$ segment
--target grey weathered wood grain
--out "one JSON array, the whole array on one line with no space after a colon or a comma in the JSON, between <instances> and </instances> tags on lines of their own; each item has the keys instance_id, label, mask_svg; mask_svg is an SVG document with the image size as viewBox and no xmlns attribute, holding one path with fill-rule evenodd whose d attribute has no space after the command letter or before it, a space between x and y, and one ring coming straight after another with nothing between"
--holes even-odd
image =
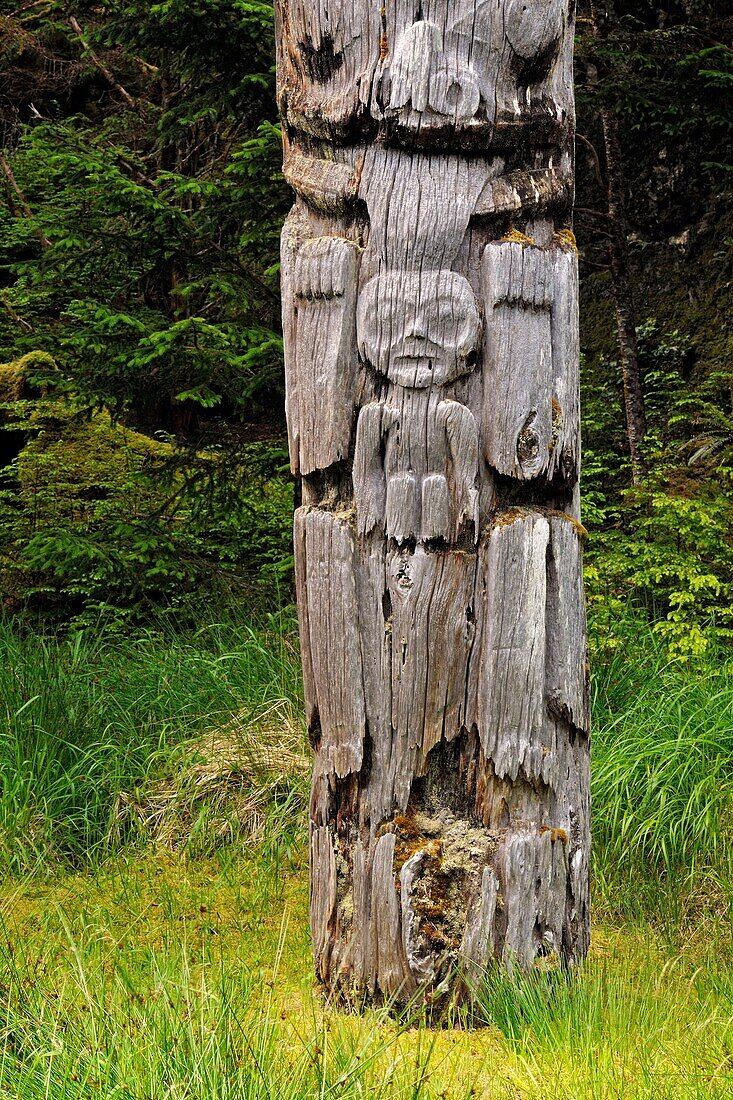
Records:
<instances>
[{"instance_id":1,"label":"grey weathered wood grain","mask_svg":"<svg viewBox=\"0 0 733 1100\"><path fill-rule=\"evenodd\" d=\"M586 615L582 576L582 531L577 522L568 516L556 515L550 517L550 541L547 572L546 635L548 639L545 688L547 704L551 711L578 730L588 733L590 725L590 716L587 677Z\"/></svg>"},{"instance_id":2,"label":"grey weathered wood grain","mask_svg":"<svg viewBox=\"0 0 733 1100\"><path fill-rule=\"evenodd\" d=\"M493 242L485 248L482 267L486 310L486 383L482 426L484 453L491 466L502 474L525 480L540 476L548 470L553 442L553 376L551 310L554 294L554 253L531 245L509 242Z\"/></svg>"},{"instance_id":3,"label":"grey weathered wood grain","mask_svg":"<svg viewBox=\"0 0 733 1100\"><path fill-rule=\"evenodd\" d=\"M387 554L387 587L391 612L391 686L393 738L410 749L419 750L414 758L413 775L440 739L453 740L465 725L465 689L469 656L473 644L474 630L471 618L474 595L475 559L472 554L453 552L431 552L420 546L413 551L394 549Z\"/></svg>"},{"instance_id":4,"label":"grey weathered wood grain","mask_svg":"<svg viewBox=\"0 0 733 1100\"><path fill-rule=\"evenodd\" d=\"M401 930L401 907L395 880L394 865L396 837L393 833L388 833L375 840L372 873L370 961L371 969L369 985L371 989L380 989L389 997L401 996L404 1000L414 992L415 984L405 952Z\"/></svg>"},{"instance_id":5,"label":"grey weathered wood grain","mask_svg":"<svg viewBox=\"0 0 733 1100\"><path fill-rule=\"evenodd\" d=\"M559 955L561 949L567 878L565 844L561 837L553 837L553 831L548 829L538 834L523 830L509 836L503 847L503 878L507 925L503 948L503 960L511 966L516 963L525 971L540 952Z\"/></svg>"},{"instance_id":6,"label":"grey weathered wood grain","mask_svg":"<svg viewBox=\"0 0 733 1100\"><path fill-rule=\"evenodd\" d=\"M531 780L544 778L549 764L542 737L545 711L544 687L546 642L546 564L549 541L549 523L543 516L533 513L514 513L500 519L482 548L480 571L485 587L477 692L478 696L478 723L484 754L492 760L496 777L516 780L521 772Z\"/></svg>"},{"instance_id":7,"label":"grey weathered wood grain","mask_svg":"<svg viewBox=\"0 0 733 1100\"><path fill-rule=\"evenodd\" d=\"M421 849L404 863L400 873L400 887L401 917L403 944L408 967L413 978L422 983L431 983L435 976L435 961L430 943L422 932L419 910L420 873L430 861L431 855L428 849Z\"/></svg>"},{"instance_id":8,"label":"grey weathered wood grain","mask_svg":"<svg viewBox=\"0 0 733 1100\"><path fill-rule=\"evenodd\" d=\"M461 945L461 954L471 981L480 981L483 970L494 960L497 943L497 935L495 927L496 914L501 885L496 873L489 865L482 870L481 889L473 899L466 917L466 924Z\"/></svg>"},{"instance_id":9,"label":"grey weathered wood grain","mask_svg":"<svg viewBox=\"0 0 733 1100\"><path fill-rule=\"evenodd\" d=\"M573 247L565 245L554 250L554 273L555 295L552 311L553 414L553 448L548 469L548 477L553 478L558 471L566 484L575 485L579 474L580 456L580 383L579 371L580 349L578 304L579 298L577 253Z\"/></svg>"},{"instance_id":10,"label":"grey weathered wood grain","mask_svg":"<svg viewBox=\"0 0 733 1100\"><path fill-rule=\"evenodd\" d=\"M297 190L298 194L316 209L325 214L342 215L348 213L349 208L357 201L360 183L361 165L355 166L349 163L323 159L286 149L283 161L283 174L290 185Z\"/></svg>"},{"instance_id":11,"label":"grey weathered wood grain","mask_svg":"<svg viewBox=\"0 0 733 1100\"><path fill-rule=\"evenodd\" d=\"M293 472L307 475L345 458L349 454L354 408L354 392L356 368L355 342L357 246L346 239L321 237L299 240L288 234L283 254L284 311L292 311L286 320L288 360L287 374L295 378L289 386L288 416Z\"/></svg>"},{"instance_id":12,"label":"grey weathered wood grain","mask_svg":"<svg viewBox=\"0 0 733 1100\"><path fill-rule=\"evenodd\" d=\"M305 654L306 708L311 733L318 739L320 765L340 778L359 770L362 761L366 719L355 576L355 549L353 535L347 522L325 511L305 508L298 511L295 522L296 573L299 603L305 610L300 644Z\"/></svg>"},{"instance_id":13,"label":"grey weathered wood grain","mask_svg":"<svg viewBox=\"0 0 733 1100\"><path fill-rule=\"evenodd\" d=\"M379 56L381 31L379 9L374 5L366 7L349 0L276 0L275 9L279 45L278 58L278 101L282 117L302 133L328 140L339 137L358 126L368 114L368 104Z\"/></svg>"},{"instance_id":14,"label":"grey weathered wood grain","mask_svg":"<svg viewBox=\"0 0 733 1100\"><path fill-rule=\"evenodd\" d=\"M394 283L414 281L422 272L450 272L457 254L465 240L471 218L489 179L496 174L497 167L481 158L452 155L435 156L428 153L415 153L376 144L368 148L364 157L359 194L369 211L369 234L367 259L374 258L378 271L387 270ZM426 298L431 298L435 288L430 284Z\"/></svg>"},{"instance_id":15,"label":"grey weathered wood grain","mask_svg":"<svg viewBox=\"0 0 733 1100\"><path fill-rule=\"evenodd\" d=\"M311 869L311 896L310 905L314 955L318 974L323 979L328 979L330 958L334 947L331 934L332 924L336 917L337 894L337 884L336 863L331 834L327 826L313 828L311 835L310 865Z\"/></svg>"},{"instance_id":16,"label":"grey weathered wood grain","mask_svg":"<svg viewBox=\"0 0 733 1100\"><path fill-rule=\"evenodd\" d=\"M517 170L487 181L477 200L474 212L476 217L494 217L504 214L540 214L553 207L561 209L571 206L574 188L574 180L571 172L553 166L540 169Z\"/></svg>"},{"instance_id":17,"label":"grey weathered wood grain","mask_svg":"<svg viewBox=\"0 0 733 1100\"><path fill-rule=\"evenodd\" d=\"M577 260L570 220L573 195L573 7L569 0L401 0L382 7L357 0L276 0L279 104L283 121L284 173L297 194L282 240L283 327L291 465L302 478L302 501L295 518L295 559L306 711L315 758L311 803L311 919L316 975L332 995L405 1000L417 993L434 1004L465 993L489 965L529 970L541 954L576 963L588 952L589 720L579 492Z\"/></svg>"}]
</instances>

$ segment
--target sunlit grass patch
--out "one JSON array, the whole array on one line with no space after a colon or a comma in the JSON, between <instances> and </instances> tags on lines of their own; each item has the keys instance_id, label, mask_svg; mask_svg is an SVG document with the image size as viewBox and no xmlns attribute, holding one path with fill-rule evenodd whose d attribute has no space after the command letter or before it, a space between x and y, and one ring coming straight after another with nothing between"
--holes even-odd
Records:
<instances>
[{"instance_id":1,"label":"sunlit grass patch","mask_svg":"<svg viewBox=\"0 0 733 1100\"><path fill-rule=\"evenodd\" d=\"M550 1098L619 1097L643 1098L729 1096L733 1087L733 1062L730 1056L733 1037L733 1005L694 964L694 959L670 955L649 931L645 939L618 934L604 945L602 933L587 965L578 973L557 972L508 977L499 971L488 975L477 995L479 1013L505 1034L534 1087L533 1096Z\"/></svg>"},{"instance_id":2,"label":"sunlit grass patch","mask_svg":"<svg viewBox=\"0 0 733 1100\"><path fill-rule=\"evenodd\" d=\"M594 911L631 921L652 919L670 934L709 936L714 926L729 939L733 887L733 662L727 650L699 662L672 660L650 628L636 619L630 620L628 645L621 650L599 651L593 673L592 818Z\"/></svg>"},{"instance_id":3,"label":"sunlit grass patch","mask_svg":"<svg viewBox=\"0 0 733 1100\"><path fill-rule=\"evenodd\" d=\"M722 953L716 970L705 968L696 944L678 955L651 928L597 927L588 966L569 977L557 973L513 981L494 973L485 988L474 1028L456 1016L451 1027L424 1028L418 1009L395 1018L381 1012L347 1013L328 1008L313 983L307 923L307 877L303 845L283 849L275 840L269 848L245 856L221 851L211 858L191 860L181 851L122 858L92 874L68 875L57 883L20 883L2 894L3 933L0 958L0 1091L26 1099L99 1096L228 1098L399 1097L455 1099L473 1097L591 1098L726 1097L733 1086L733 970Z\"/></svg>"},{"instance_id":4,"label":"sunlit grass patch","mask_svg":"<svg viewBox=\"0 0 733 1100\"><path fill-rule=\"evenodd\" d=\"M617 864L644 856L671 872L684 865L689 869L714 857L733 841L733 673L722 668L708 669L693 676L681 674L672 667L651 668L647 678L620 714L599 716L593 764L593 790L596 808L596 836Z\"/></svg>"}]
</instances>

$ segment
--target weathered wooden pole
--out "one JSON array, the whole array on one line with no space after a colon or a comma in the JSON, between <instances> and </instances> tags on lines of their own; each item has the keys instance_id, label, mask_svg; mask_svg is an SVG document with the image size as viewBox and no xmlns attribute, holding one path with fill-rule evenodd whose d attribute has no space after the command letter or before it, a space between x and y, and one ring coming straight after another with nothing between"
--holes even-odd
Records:
<instances>
[{"instance_id":1,"label":"weathered wooden pole","mask_svg":"<svg viewBox=\"0 0 733 1100\"><path fill-rule=\"evenodd\" d=\"M494 960L528 969L539 954L572 962L585 956L589 935L589 719L578 491L579 456L577 259L572 232L574 102L572 80L573 14L569 0L394 0L383 7L360 0L277 0L279 105L283 124L285 173L297 196L282 237L282 276L289 435L293 471L302 477L303 503L295 518L296 568L307 716L315 757L311 812L311 917L316 974L332 993L405 999L422 990L433 998L449 988L459 965L475 972Z\"/></svg>"}]
</instances>

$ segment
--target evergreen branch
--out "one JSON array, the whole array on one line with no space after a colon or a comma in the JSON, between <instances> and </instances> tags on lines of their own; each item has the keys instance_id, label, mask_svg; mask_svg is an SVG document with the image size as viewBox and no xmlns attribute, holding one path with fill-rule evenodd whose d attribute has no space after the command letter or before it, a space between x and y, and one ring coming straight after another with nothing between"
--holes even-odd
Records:
<instances>
[{"instance_id":1,"label":"evergreen branch","mask_svg":"<svg viewBox=\"0 0 733 1100\"><path fill-rule=\"evenodd\" d=\"M576 140L580 141L589 151L591 155L594 167L594 174L599 185L605 192L606 185L603 174L599 155L595 147L590 140L580 133L576 133Z\"/></svg>"},{"instance_id":2,"label":"evergreen branch","mask_svg":"<svg viewBox=\"0 0 733 1100\"><path fill-rule=\"evenodd\" d=\"M27 332L33 331L33 326L16 312L4 294L0 296L0 300L5 310L13 321L21 327Z\"/></svg>"},{"instance_id":3,"label":"evergreen branch","mask_svg":"<svg viewBox=\"0 0 733 1100\"><path fill-rule=\"evenodd\" d=\"M34 222L33 214L24 194L17 182L11 167L4 154L0 151L0 168L5 176L11 189L15 195L19 205L25 217ZM35 224L34 231L44 249L51 247L51 242L45 235L42 229L39 225Z\"/></svg>"}]
</instances>

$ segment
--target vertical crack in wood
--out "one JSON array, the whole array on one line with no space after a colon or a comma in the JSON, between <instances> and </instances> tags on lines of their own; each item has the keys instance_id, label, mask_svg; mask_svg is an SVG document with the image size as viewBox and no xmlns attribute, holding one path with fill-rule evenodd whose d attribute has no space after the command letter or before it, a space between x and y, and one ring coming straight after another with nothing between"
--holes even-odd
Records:
<instances>
[{"instance_id":1,"label":"vertical crack in wood","mask_svg":"<svg viewBox=\"0 0 733 1100\"><path fill-rule=\"evenodd\" d=\"M488 964L529 970L541 955L575 963L588 951L589 715L579 500L578 262L570 226L573 186L572 4L567 0L466 0L375 6L351 0L278 0L278 97L284 132L284 171L297 196L282 237L283 323L291 465L303 481L303 504L295 516L295 560L307 722L315 756L311 809L311 919L316 973L331 994L352 998L460 997Z\"/></svg>"}]
</instances>

